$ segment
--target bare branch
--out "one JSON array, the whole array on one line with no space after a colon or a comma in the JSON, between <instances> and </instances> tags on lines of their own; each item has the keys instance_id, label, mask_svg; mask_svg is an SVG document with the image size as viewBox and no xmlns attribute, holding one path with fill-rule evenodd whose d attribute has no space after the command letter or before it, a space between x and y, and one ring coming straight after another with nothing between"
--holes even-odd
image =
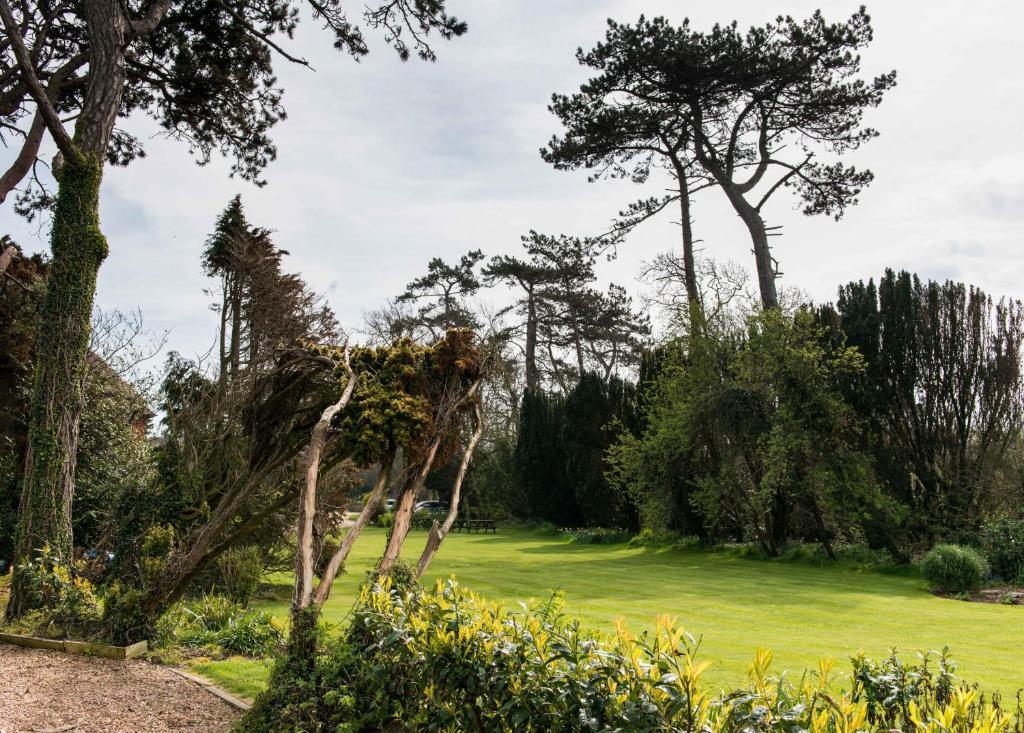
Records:
<instances>
[{"instance_id":1,"label":"bare branch","mask_svg":"<svg viewBox=\"0 0 1024 733\"><path fill-rule=\"evenodd\" d=\"M17 61L30 94L35 101L58 148L67 158L74 159L80 155L49 98L36 73L22 35L7 0L0 0L0 13Z\"/></svg>"}]
</instances>

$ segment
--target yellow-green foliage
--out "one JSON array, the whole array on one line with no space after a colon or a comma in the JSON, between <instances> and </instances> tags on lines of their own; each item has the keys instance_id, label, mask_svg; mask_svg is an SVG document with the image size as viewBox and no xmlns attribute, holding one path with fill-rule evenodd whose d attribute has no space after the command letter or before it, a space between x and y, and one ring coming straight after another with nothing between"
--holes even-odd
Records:
<instances>
[{"instance_id":1,"label":"yellow-green foliage","mask_svg":"<svg viewBox=\"0 0 1024 733\"><path fill-rule=\"evenodd\" d=\"M653 634L633 635L622 623L609 638L589 634L563 612L558 598L518 613L485 601L448 581L427 590L386 577L363 589L347 632L308 678L301 716L311 727L286 727L290 730L378 731L400 721L403 730L460 731L680 731L696 733L841 733L897 731L908 733L1010 733L1016 721L1013 714L982 698L974 688L956 680L946 655L905 666L895 655L877 664L858 656L853 662L852 675L840 675L833 660L826 660L794 681L771 674L772 653L759 650L748 670L746 684L724 692L705 683L703 676L710 663L697 658L698 645L672 618L660 617ZM298 720L297 711L285 707L279 720Z\"/></svg>"},{"instance_id":2,"label":"yellow-green foliage","mask_svg":"<svg viewBox=\"0 0 1024 733\"><path fill-rule=\"evenodd\" d=\"M387 451L401 446L414 452L424 447L446 398L463 393L477 377L480 369L480 354L471 331L452 329L435 345L425 346L404 338L389 346L352 348L350 355L351 366L357 376L357 383L351 400L338 418L346 450L357 465L371 465L379 461ZM312 350L342 365L344 355L339 347L314 346ZM346 380L344 369L339 366L336 372L340 380Z\"/></svg>"},{"instance_id":3,"label":"yellow-green foliage","mask_svg":"<svg viewBox=\"0 0 1024 733\"><path fill-rule=\"evenodd\" d=\"M92 584L82 573L84 568L82 563L64 564L54 549L45 544L32 561L18 565L17 570L27 595L27 600L36 612L25 618L32 632L46 636L81 638L91 636L96 632L101 615L100 604Z\"/></svg>"}]
</instances>

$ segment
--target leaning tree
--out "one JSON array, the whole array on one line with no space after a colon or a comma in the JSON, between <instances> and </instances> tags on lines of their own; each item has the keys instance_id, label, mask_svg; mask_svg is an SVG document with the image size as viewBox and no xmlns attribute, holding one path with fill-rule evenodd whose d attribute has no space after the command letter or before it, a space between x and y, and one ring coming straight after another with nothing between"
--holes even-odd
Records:
<instances>
[{"instance_id":1,"label":"leaning tree","mask_svg":"<svg viewBox=\"0 0 1024 733\"><path fill-rule=\"evenodd\" d=\"M71 548L70 507L74 487L75 445L82 400L80 387L89 337L89 322L98 270L109 250L99 224L100 184L105 163L125 164L144 153L140 141L117 127L118 120L145 115L155 120L166 136L181 139L203 163L217 150L233 160L232 173L259 184L262 170L277 154L269 131L283 116L282 93L273 71L273 57L308 66L306 61L287 49L302 12L308 12L332 34L335 47L358 58L369 51L361 28L347 17L343 0L284 0L228 2L217 0L85 0L79 3L12 3L0 0L5 37L0 43L0 111L4 140L21 141L14 162L0 177L0 201L21 182L28 181L19 199L19 209L30 214L41 207L52 207L52 264L39 332L29 446L19 517L18 558L47 542L64 556ZM467 25L445 13L445 0L389 0L364 10L365 25L381 30L404 60L414 53L429 61L435 57L427 39L432 32L446 39L463 34ZM40 147L47 132L59 151L53 167L58 186L53 196L36 175ZM15 582L9 611L24 611L24 595ZM64 126L67 119L76 121L73 133Z\"/></svg>"},{"instance_id":2,"label":"leaning tree","mask_svg":"<svg viewBox=\"0 0 1024 733\"><path fill-rule=\"evenodd\" d=\"M671 120L694 167L721 189L748 230L752 241L763 307L778 308L776 284L779 269L768 244L771 231L761 214L765 205L782 187L794 189L806 215L827 214L839 219L873 177L872 172L851 167L840 158L879 134L862 123L865 111L880 104L885 93L895 85L895 71L863 80L859 52L873 40L871 21L863 6L845 22L828 23L819 11L802 22L786 16L741 33L736 23L715 26L707 33L695 31L686 20L677 28L664 18L640 19L635 26L610 21L605 40L586 53L578 52L579 62L598 72L572 97L555 97L553 108L569 129L564 139L554 141L545 156L557 165L607 165L608 153L588 152L582 142L593 144L615 132L615 141L624 140L619 111L631 107L644 110L634 123L642 128L646 120ZM640 129L662 147L646 153L664 155L666 142ZM821 154L837 156L832 161L821 160Z\"/></svg>"},{"instance_id":3,"label":"leaning tree","mask_svg":"<svg viewBox=\"0 0 1024 733\"><path fill-rule=\"evenodd\" d=\"M312 430L304 457L297 531L297 566L288 649L275 667L269 687L242 722L243 729L262 729L257 722L279 724L280 709L309 695L301 685L314 671L317 649L317 624L322 608L356 541L383 501L398 451L403 452L405 467L401 476L396 518L376 571L383 576L392 572L408 537L414 503L430 473L461 451L462 455L453 485L449 511L442 522L434 522L412 574L419 578L425 571L457 518L463 481L484 427L479 392L487 361L487 351L470 330L452 329L430 347L405 339L380 347L311 347L310 352L317 359L333 366L339 398L324 409ZM320 472L325 456L333 453L347 455L357 466L378 466L377 478L354 524L315 577L316 553L313 531L318 502Z\"/></svg>"}]
</instances>

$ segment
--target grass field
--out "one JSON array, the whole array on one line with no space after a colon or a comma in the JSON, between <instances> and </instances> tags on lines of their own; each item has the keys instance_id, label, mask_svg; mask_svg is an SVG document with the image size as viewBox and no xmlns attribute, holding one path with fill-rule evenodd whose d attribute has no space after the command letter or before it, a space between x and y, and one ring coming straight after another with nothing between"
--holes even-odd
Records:
<instances>
[{"instance_id":1,"label":"grass field","mask_svg":"<svg viewBox=\"0 0 1024 733\"><path fill-rule=\"evenodd\" d=\"M660 550L619 545L581 545L548 534L512 529L493 535L450 535L432 566L431 579L455 575L461 584L492 599L514 604L562 590L568 610L593 628L611 630L620 616L636 631L653 627L657 614L675 615L690 633L702 638L700 656L713 663L705 679L715 687L740 681L756 648L765 646L775 652L775 669L798 673L827 656L842 660L859 650L879 658L895 647L905 655L950 646L963 676L1008 695L1024 685L1024 608L949 600L930 595L920 579L831 567L741 559L723 552ZM328 622L341 623L351 606L355 586L385 543L384 531L374 529L357 544L349 575L339 580L323 615ZM257 661L233 659L192 665L195 670L240 695L253 696L265 684L266 664ZM287 615L288 602L259 601L256 606L282 616ZM417 552L426 533L412 534L408 547Z\"/></svg>"}]
</instances>

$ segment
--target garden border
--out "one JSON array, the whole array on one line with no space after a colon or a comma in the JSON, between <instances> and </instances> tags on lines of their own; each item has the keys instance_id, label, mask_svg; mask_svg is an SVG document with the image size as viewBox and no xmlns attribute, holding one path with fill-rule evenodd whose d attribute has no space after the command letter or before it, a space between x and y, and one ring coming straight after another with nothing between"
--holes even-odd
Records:
<instances>
[{"instance_id":1,"label":"garden border","mask_svg":"<svg viewBox=\"0 0 1024 733\"><path fill-rule=\"evenodd\" d=\"M115 646L94 642L48 639L26 635L0 632L0 643L5 643L26 648L60 651L71 654L90 655L113 659L119 659L123 660L132 659L140 656L148 651L148 641L143 641L127 646Z\"/></svg>"},{"instance_id":2,"label":"garden border","mask_svg":"<svg viewBox=\"0 0 1024 733\"><path fill-rule=\"evenodd\" d=\"M210 681L200 676L177 667L169 666L165 666L165 668L203 688L229 705L241 713L250 710L251 704L236 697L214 684Z\"/></svg>"}]
</instances>

